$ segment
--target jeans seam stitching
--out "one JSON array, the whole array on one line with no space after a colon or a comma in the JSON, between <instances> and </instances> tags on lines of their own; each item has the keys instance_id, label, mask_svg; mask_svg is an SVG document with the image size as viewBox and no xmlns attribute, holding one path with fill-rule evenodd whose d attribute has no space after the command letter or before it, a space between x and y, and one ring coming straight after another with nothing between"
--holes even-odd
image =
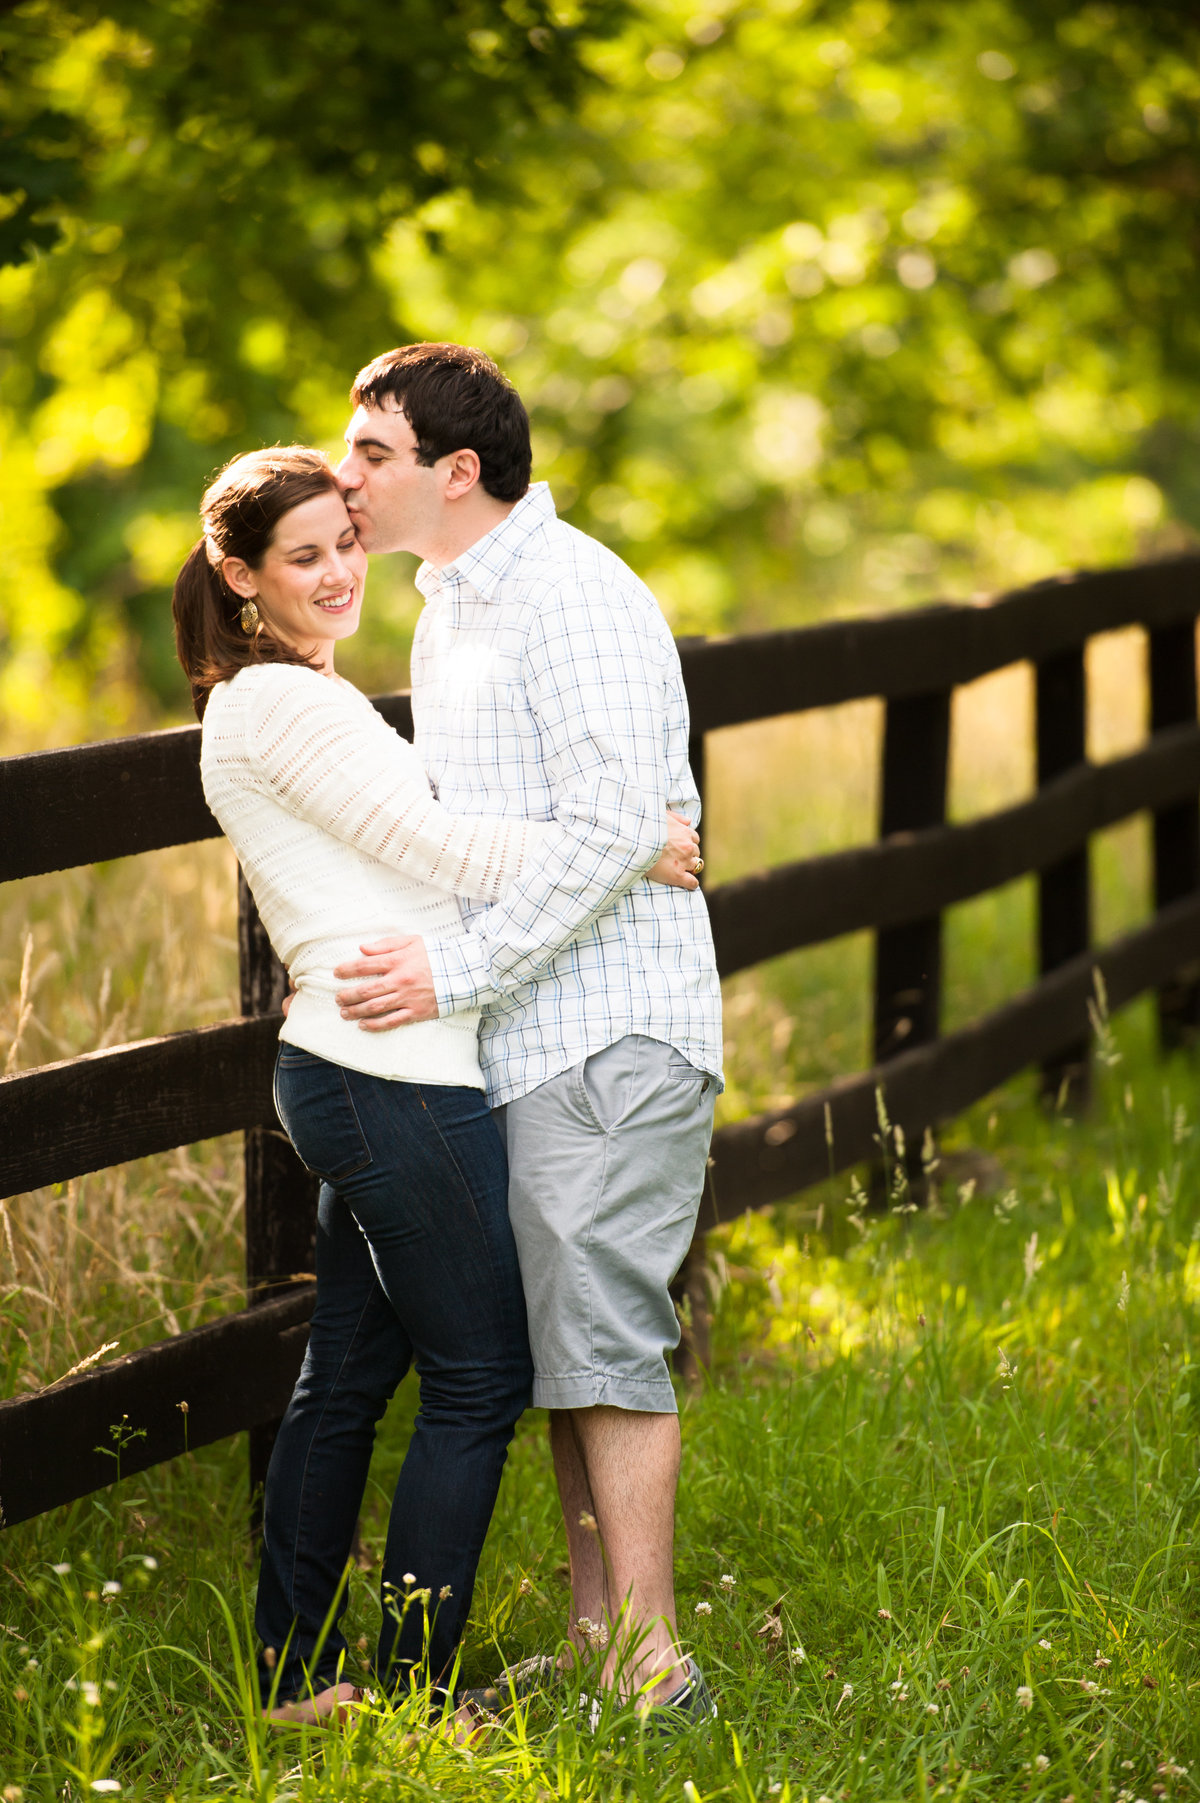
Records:
<instances>
[{"instance_id":1,"label":"jeans seam stitching","mask_svg":"<svg viewBox=\"0 0 1200 1803\"><path fill-rule=\"evenodd\" d=\"M349 1336L336 1376L329 1385L320 1415L310 1438L299 1488L299 1505L297 1511L297 1529L290 1573L288 1602L295 1612L296 1572L300 1554L301 1533L299 1529L300 1513L304 1506L304 1495L314 1443L323 1424L353 1348L362 1330L363 1320L374 1298L374 1290L382 1288L376 1276L372 1290L364 1300L353 1333Z\"/></svg>"}]
</instances>

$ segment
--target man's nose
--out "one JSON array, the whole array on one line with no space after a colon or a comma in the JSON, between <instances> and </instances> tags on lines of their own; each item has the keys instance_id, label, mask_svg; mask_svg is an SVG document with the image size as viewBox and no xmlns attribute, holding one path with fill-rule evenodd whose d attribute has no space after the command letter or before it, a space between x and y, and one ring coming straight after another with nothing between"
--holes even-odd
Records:
<instances>
[{"instance_id":1,"label":"man's nose","mask_svg":"<svg viewBox=\"0 0 1200 1803\"><path fill-rule=\"evenodd\" d=\"M362 475L354 471L351 466L351 454L348 453L335 468L334 475L340 489L343 493L352 492L362 485Z\"/></svg>"}]
</instances>

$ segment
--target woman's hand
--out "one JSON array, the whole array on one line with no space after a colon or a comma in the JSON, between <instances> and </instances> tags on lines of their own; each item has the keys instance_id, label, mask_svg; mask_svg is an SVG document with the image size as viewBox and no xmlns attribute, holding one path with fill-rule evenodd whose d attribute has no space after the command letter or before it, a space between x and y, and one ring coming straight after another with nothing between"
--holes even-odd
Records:
<instances>
[{"instance_id":1,"label":"woman's hand","mask_svg":"<svg viewBox=\"0 0 1200 1803\"><path fill-rule=\"evenodd\" d=\"M696 866L704 867L699 855L699 835L684 816L668 809L668 842L658 861L647 873L648 880L692 890L699 888Z\"/></svg>"}]
</instances>

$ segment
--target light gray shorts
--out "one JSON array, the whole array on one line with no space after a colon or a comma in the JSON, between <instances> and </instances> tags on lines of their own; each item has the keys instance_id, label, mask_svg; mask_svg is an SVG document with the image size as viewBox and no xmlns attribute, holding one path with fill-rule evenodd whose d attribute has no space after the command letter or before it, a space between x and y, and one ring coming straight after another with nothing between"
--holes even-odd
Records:
<instances>
[{"instance_id":1,"label":"light gray shorts","mask_svg":"<svg viewBox=\"0 0 1200 1803\"><path fill-rule=\"evenodd\" d=\"M677 1408L666 1359L681 1337L668 1287L683 1261L693 1236L703 1189L718 1084L671 1047L643 1036L628 1036L494 1112L506 1144L509 1163L509 1206L525 1288L535 1370L533 1404L554 1409L609 1405L631 1410L673 1413Z\"/></svg>"}]
</instances>

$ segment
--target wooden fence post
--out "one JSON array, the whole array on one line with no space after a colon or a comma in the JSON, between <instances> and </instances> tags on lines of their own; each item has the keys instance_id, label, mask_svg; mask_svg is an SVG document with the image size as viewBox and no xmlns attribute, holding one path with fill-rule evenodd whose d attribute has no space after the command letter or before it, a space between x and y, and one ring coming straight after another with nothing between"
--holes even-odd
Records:
<instances>
[{"instance_id":1,"label":"wooden fence post","mask_svg":"<svg viewBox=\"0 0 1200 1803\"><path fill-rule=\"evenodd\" d=\"M879 837L941 825L945 818L951 692L938 691L887 702L883 745ZM942 927L940 912L927 917L883 929L876 934L874 993L874 1058L877 1063L938 1038L940 1030Z\"/></svg>"},{"instance_id":2,"label":"wooden fence post","mask_svg":"<svg viewBox=\"0 0 1200 1803\"><path fill-rule=\"evenodd\" d=\"M1148 640L1151 735L1177 725L1197 722L1196 621L1184 621L1150 630ZM1154 903L1157 912L1200 887L1200 798L1192 797L1153 813ZM1200 1021L1200 974L1194 969L1181 974L1158 992L1160 1044L1165 1052L1194 1041Z\"/></svg>"},{"instance_id":3,"label":"wooden fence post","mask_svg":"<svg viewBox=\"0 0 1200 1803\"><path fill-rule=\"evenodd\" d=\"M318 1183L302 1165L277 1123L249 1128L244 1135L245 1224L247 1299L251 1307L273 1300L293 1287L300 1274L312 1274L314 1257L315 1213ZM273 952L240 868L238 874L238 923L240 998L242 1016L260 1017L277 1013L288 986L287 974ZM250 1480L253 1528L260 1526L260 1494L279 1422L275 1421L249 1429Z\"/></svg>"},{"instance_id":4,"label":"wooden fence post","mask_svg":"<svg viewBox=\"0 0 1200 1803\"><path fill-rule=\"evenodd\" d=\"M886 704L882 757L879 837L883 838L945 823L951 698L949 689L891 699ZM879 1063L936 1040L940 1033L942 968L942 917L939 912L878 931L875 938L873 1033L874 1063ZM906 1161L915 1199L921 1198L921 1147L909 1147ZM884 1169L876 1166L871 1185L875 1206L887 1206Z\"/></svg>"},{"instance_id":5,"label":"wooden fence post","mask_svg":"<svg viewBox=\"0 0 1200 1803\"><path fill-rule=\"evenodd\" d=\"M1086 760L1086 725L1087 709L1085 647L1081 644L1047 658L1036 665L1036 778L1039 789ZM1039 974L1046 975L1090 947L1091 939L1089 849L1086 844L1040 872L1038 884ZM1086 1106L1090 1089L1089 1044L1087 1037L1072 1041L1041 1067L1042 1097L1053 1105L1061 1096L1074 1108Z\"/></svg>"}]
</instances>

